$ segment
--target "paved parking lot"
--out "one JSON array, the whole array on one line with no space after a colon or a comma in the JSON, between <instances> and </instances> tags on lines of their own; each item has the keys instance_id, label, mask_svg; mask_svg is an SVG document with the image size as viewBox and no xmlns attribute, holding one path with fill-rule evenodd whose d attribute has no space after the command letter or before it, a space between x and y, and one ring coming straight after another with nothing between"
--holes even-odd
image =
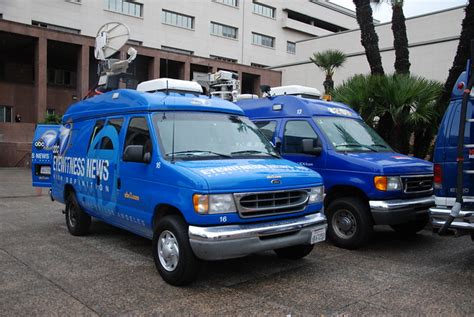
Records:
<instances>
[{"instance_id":1,"label":"paved parking lot","mask_svg":"<svg viewBox=\"0 0 474 317\"><path fill-rule=\"evenodd\" d=\"M474 245L468 237L453 237L441 238L426 230L414 237L404 238L385 228L379 229L370 245L357 251L341 250L327 243L318 244L308 258L298 261L280 260L271 251L240 259L207 263L197 282L188 287L178 288L165 284L155 270L149 241L99 222L94 222L91 234L85 237L72 237L67 231L61 211L62 205L49 201L45 189L40 197L31 187L28 171L23 169L0 169L0 315L148 315L152 314L179 315L266 315L278 316L293 315L416 315L421 314L474 315Z\"/></svg>"}]
</instances>

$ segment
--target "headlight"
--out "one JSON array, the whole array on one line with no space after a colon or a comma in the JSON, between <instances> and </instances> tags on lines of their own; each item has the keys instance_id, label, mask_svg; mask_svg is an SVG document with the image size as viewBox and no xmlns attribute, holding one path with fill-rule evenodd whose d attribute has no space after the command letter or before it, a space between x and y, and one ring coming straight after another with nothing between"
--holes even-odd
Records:
<instances>
[{"instance_id":1,"label":"headlight","mask_svg":"<svg viewBox=\"0 0 474 317\"><path fill-rule=\"evenodd\" d=\"M324 186L317 186L319 187L314 187L310 189L309 196L309 204L312 204L322 202L324 197Z\"/></svg>"},{"instance_id":2,"label":"headlight","mask_svg":"<svg viewBox=\"0 0 474 317\"><path fill-rule=\"evenodd\" d=\"M195 194L193 197L193 201L194 209L197 213L202 214L210 214L229 213L236 212L236 208L232 194L203 195Z\"/></svg>"},{"instance_id":3,"label":"headlight","mask_svg":"<svg viewBox=\"0 0 474 317\"><path fill-rule=\"evenodd\" d=\"M374 178L374 182L375 188L381 191L392 191L401 190L402 188L401 178L398 176L375 176Z\"/></svg>"}]
</instances>

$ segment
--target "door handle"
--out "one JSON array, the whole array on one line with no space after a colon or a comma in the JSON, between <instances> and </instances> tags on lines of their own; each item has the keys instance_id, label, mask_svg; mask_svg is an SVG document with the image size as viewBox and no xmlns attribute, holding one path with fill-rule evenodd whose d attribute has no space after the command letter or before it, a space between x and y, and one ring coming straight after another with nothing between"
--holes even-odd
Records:
<instances>
[{"instance_id":1,"label":"door handle","mask_svg":"<svg viewBox=\"0 0 474 317\"><path fill-rule=\"evenodd\" d=\"M100 179L98 175L96 177L96 184L99 185L100 185Z\"/></svg>"},{"instance_id":2,"label":"door handle","mask_svg":"<svg viewBox=\"0 0 474 317\"><path fill-rule=\"evenodd\" d=\"M119 176L117 179L117 189L120 190L121 188L121 180Z\"/></svg>"}]
</instances>

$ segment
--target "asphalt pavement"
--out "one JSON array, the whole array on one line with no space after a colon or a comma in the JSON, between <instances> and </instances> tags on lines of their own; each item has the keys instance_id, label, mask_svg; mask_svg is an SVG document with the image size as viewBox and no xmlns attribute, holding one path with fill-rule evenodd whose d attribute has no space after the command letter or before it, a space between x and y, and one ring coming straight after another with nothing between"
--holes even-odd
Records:
<instances>
[{"instance_id":1,"label":"asphalt pavement","mask_svg":"<svg viewBox=\"0 0 474 317\"><path fill-rule=\"evenodd\" d=\"M469 237L439 237L427 229L413 237L403 237L384 227L378 228L373 240L364 248L354 251L339 249L326 242L318 244L307 258L296 261L278 259L273 252L266 252L239 259L206 263L197 281L190 286L180 288L167 285L160 277L154 267L150 241L97 221L93 223L91 233L84 237L73 237L67 231L61 204L50 201L45 189L40 193L31 187L29 171L24 169L0 169L0 316L103 315L268 315L274 316L327 315L427 315L474 316L474 244Z\"/></svg>"}]
</instances>

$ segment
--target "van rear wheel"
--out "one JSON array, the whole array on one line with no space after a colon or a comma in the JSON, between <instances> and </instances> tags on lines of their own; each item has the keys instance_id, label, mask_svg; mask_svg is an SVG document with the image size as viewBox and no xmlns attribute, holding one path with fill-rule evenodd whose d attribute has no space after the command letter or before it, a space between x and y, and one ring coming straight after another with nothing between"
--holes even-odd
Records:
<instances>
[{"instance_id":1,"label":"van rear wheel","mask_svg":"<svg viewBox=\"0 0 474 317\"><path fill-rule=\"evenodd\" d=\"M188 226L181 217L174 215L170 215L164 217L157 223L153 238L153 255L156 268L163 279L168 283L175 286L182 286L190 283L195 280L200 268L200 260L196 258L189 243Z\"/></svg>"},{"instance_id":2,"label":"van rear wheel","mask_svg":"<svg viewBox=\"0 0 474 317\"><path fill-rule=\"evenodd\" d=\"M89 231L91 223L91 216L84 212L82 208L79 204L76 197L75 193L72 191L68 193L66 203L65 214L66 224L69 231L71 235L77 236L81 236L86 235Z\"/></svg>"},{"instance_id":3,"label":"van rear wheel","mask_svg":"<svg viewBox=\"0 0 474 317\"><path fill-rule=\"evenodd\" d=\"M357 249L366 243L371 237L373 230L373 222L368 209L365 203L359 199L354 197L345 197L336 199L329 204L326 212L328 223L328 237L335 246L347 249Z\"/></svg>"}]
</instances>

